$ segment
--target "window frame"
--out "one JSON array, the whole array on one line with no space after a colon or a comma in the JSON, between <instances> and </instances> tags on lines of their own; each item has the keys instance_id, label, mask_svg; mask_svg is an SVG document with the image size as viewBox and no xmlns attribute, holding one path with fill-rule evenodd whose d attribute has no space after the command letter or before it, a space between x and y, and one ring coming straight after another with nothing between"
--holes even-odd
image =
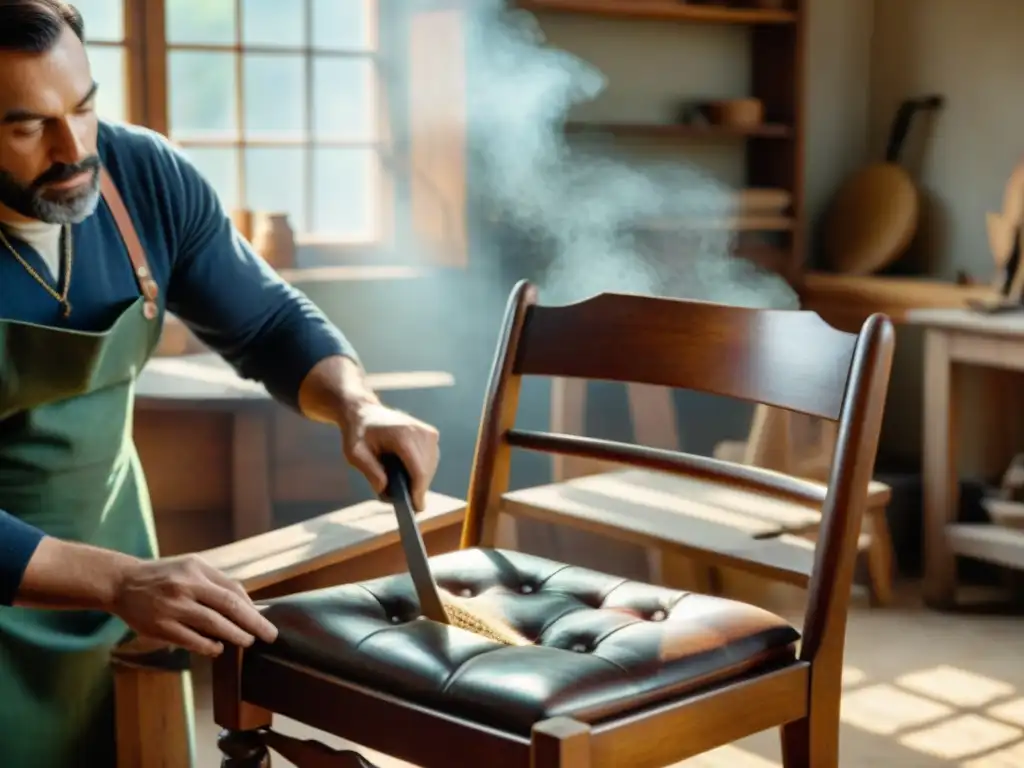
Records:
<instances>
[{"instance_id":1,"label":"window frame","mask_svg":"<svg viewBox=\"0 0 1024 768\"><path fill-rule=\"evenodd\" d=\"M297 147L340 147L375 148L380 161L376 197L377 234L375 238L364 241L345 241L298 232L296 240L299 248L315 252L314 261L328 263L389 265L399 260L393 256L400 249L394 238L407 224L396 220L408 206L397 205L405 184L393 147L406 145L404 122L401 118L404 95L394 86L405 79L389 77L388 72L406 66L399 32L394 39L380 31L396 28L382 20L394 10L388 0L376 0L377 51L351 55L376 60L377 136L372 143L319 140L312 136L293 141L253 139L242 135L223 145L242 149L239 171L239 186L245 189L245 148L254 146ZM169 66L171 51L181 49L234 52L238 59L236 67L243 67L245 53L291 53L305 56L307 79L319 49L249 45L237 39L232 45L173 45L167 40L166 0L123 0L124 40L119 42L105 40L87 41L91 47L124 47L126 97L125 120L171 136ZM311 167L308 163L303 173L307 194L307 206L313 206ZM236 81L236 99L239 112L244 111L243 81L239 77ZM214 147L217 141L198 141L201 146ZM234 0L237 14L244 0ZM307 100L313 83L307 82ZM326 56L344 55L326 52Z\"/></svg>"},{"instance_id":2,"label":"window frame","mask_svg":"<svg viewBox=\"0 0 1024 768\"><path fill-rule=\"evenodd\" d=\"M378 118L381 124L380 142L388 144L391 152L380 152L379 239L358 243L320 239L298 233L297 246L310 266L424 266L466 268L469 264L470 236L466 157L466 69L462 46L464 35L459 5L467 0L378 0ZM124 48L125 120L169 136L169 49L166 31L166 3L174 0L121 0L124 19L124 39L120 42L106 40L88 41L89 45ZM438 137L429 132L438 104L453 123L452 136ZM449 64L437 65L435 40L442 40ZM447 223L439 228L439 217Z\"/></svg>"}]
</instances>

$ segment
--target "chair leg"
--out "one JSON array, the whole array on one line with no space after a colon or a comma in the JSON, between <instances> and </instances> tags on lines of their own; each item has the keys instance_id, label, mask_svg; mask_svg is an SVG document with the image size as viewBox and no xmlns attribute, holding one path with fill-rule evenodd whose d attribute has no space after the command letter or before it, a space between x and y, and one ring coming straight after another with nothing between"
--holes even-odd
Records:
<instances>
[{"instance_id":1,"label":"chair leg","mask_svg":"<svg viewBox=\"0 0 1024 768\"><path fill-rule=\"evenodd\" d=\"M221 731L218 738L218 746L222 754L221 768L271 768L270 754L259 731L235 731L226 729Z\"/></svg>"},{"instance_id":2,"label":"chair leg","mask_svg":"<svg viewBox=\"0 0 1024 768\"><path fill-rule=\"evenodd\" d=\"M118 764L135 768L190 768L195 764L193 727L194 721L192 688L188 653L174 651L133 654L130 649L115 651L111 661L114 673Z\"/></svg>"},{"instance_id":3,"label":"chair leg","mask_svg":"<svg viewBox=\"0 0 1024 768\"><path fill-rule=\"evenodd\" d=\"M780 730L783 768L811 768L810 755L810 738L809 734L810 718L806 718L784 725Z\"/></svg>"},{"instance_id":4,"label":"chair leg","mask_svg":"<svg viewBox=\"0 0 1024 768\"><path fill-rule=\"evenodd\" d=\"M590 726L565 717L556 717L537 724L532 728L530 768L591 768L590 740Z\"/></svg>"},{"instance_id":5,"label":"chair leg","mask_svg":"<svg viewBox=\"0 0 1024 768\"><path fill-rule=\"evenodd\" d=\"M839 768L839 728L838 693L834 706L821 707L816 711L813 696L811 700L811 714L804 718L781 727L781 739L783 768Z\"/></svg>"}]
</instances>

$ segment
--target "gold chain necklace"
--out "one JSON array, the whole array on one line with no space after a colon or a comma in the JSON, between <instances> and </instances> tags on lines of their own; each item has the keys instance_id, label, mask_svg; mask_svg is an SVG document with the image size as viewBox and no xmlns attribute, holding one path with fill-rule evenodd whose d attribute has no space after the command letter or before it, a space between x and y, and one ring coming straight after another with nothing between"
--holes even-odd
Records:
<instances>
[{"instance_id":1,"label":"gold chain necklace","mask_svg":"<svg viewBox=\"0 0 1024 768\"><path fill-rule=\"evenodd\" d=\"M71 280L73 261L72 231L70 226L64 226L62 232L62 239L64 246L64 276L62 292L58 293L16 250L0 228L0 240L10 253L37 283L53 298L60 304L65 319L70 316L72 309L68 297Z\"/></svg>"}]
</instances>

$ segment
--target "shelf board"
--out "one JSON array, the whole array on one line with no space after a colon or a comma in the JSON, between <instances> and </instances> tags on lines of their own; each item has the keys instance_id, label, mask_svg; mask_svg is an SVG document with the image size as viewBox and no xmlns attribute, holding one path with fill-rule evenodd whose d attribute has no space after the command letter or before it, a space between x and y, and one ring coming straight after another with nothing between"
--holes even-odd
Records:
<instances>
[{"instance_id":1,"label":"shelf board","mask_svg":"<svg viewBox=\"0 0 1024 768\"><path fill-rule=\"evenodd\" d=\"M991 524L951 524L946 526L945 532L950 545L956 554L1019 570L1024 570L1024 532Z\"/></svg>"},{"instance_id":2,"label":"shelf board","mask_svg":"<svg viewBox=\"0 0 1024 768\"><path fill-rule=\"evenodd\" d=\"M736 137L771 138L785 138L792 135L792 130L789 126L780 124L765 124L749 127L706 125L623 123L583 122L569 122L566 126L566 133L573 135L599 135L606 134L621 138L630 138L660 140L692 140Z\"/></svg>"},{"instance_id":3,"label":"shelf board","mask_svg":"<svg viewBox=\"0 0 1024 768\"><path fill-rule=\"evenodd\" d=\"M794 12L781 10L742 9L705 5L694 5L682 3L677 0L520 0L517 4L520 8L534 12L553 12L583 14L634 19L741 25L782 24L794 24L798 18Z\"/></svg>"},{"instance_id":4,"label":"shelf board","mask_svg":"<svg viewBox=\"0 0 1024 768\"><path fill-rule=\"evenodd\" d=\"M850 328L858 327L867 317L876 312L885 313L896 323L906 323L908 312L919 309L965 309L969 300L991 298L993 291L989 286L967 286L949 282L923 278L879 276L856 276L808 272L802 278L799 288L804 308L816 311L832 324Z\"/></svg>"},{"instance_id":5,"label":"shelf board","mask_svg":"<svg viewBox=\"0 0 1024 768\"><path fill-rule=\"evenodd\" d=\"M289 283L322 283L376 281L419 278L426 274L425 270L409 266L376 266L362 265L358 266L341 265L337 266L298 267L279 270L279 275Z\"/></svg>"},{"instance_id":6,"label":"shelf board","mask_svg":"<svg viewBox=\"0 0 1024 768\"><path fill-rule=\"evenodd\" d=\"M648 231L671 232L730 231L735 232L777 232L792 231L796 225L792 217L775 215L742 214L744 215L724 216L681 217L669 219L655 219L639 222L638 228Z\"/></svg>"}]
</instances>

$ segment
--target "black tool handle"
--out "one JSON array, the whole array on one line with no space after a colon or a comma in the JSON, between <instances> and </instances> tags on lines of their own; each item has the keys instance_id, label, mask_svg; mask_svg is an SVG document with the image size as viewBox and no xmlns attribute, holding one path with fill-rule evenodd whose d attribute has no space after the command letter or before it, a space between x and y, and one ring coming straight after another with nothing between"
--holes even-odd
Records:
<instances>
[{"instance_id":1,"label":"black tool handle","mask_svg":"<svg viewBox=\"0 0 1024 768\"><path fill-rule=\"evenodd\" d=\"M913 120L917 112L927 110L932 111L942 108L946 100L940 95L932 95L904 101L900 106L891 129L890 136L886 151L886 162L893 163L898 163Z\"/></svg>"},{"instance_id":2,"label":"black tool handle","mask_svg":"<svg viewBox=\"0 0 1024 768\"><path fill-rule=\"evenodd\" d=\"M400 458L393 454L384 454L379 458L387 476L387 486L381 498L394 506L401 541L409 572L418 596L422 613L427 618L440 623L448 624L449 620L442 604L439 591L430 569L427 551L416 521L411 498L409 474Z\"/></svg>"}]
</instances>

